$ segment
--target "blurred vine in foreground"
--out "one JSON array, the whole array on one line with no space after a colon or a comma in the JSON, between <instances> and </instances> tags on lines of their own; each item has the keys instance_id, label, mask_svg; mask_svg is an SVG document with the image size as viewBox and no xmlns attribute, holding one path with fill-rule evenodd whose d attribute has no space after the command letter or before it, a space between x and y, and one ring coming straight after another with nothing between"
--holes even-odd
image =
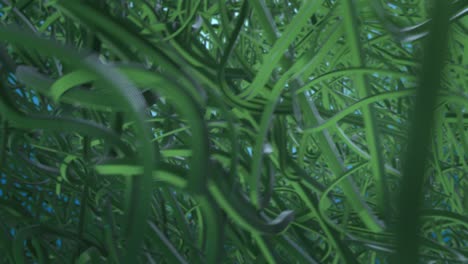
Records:
<instances>
[{"instance_id":1,"label":"blurred vine in foreground","mask_svg":"<svg viewBox=\"0 0 468 264\"><path fill-rule=\"evenodd\" d=\"M146 1L64 1L1 0L0 5L0 263L392 263L464 263L468 261L467 135L468 37L468 7L464 1L354 1L350 0L328 1L216 1L212 0Z\"/></svg>"}]
</instances>

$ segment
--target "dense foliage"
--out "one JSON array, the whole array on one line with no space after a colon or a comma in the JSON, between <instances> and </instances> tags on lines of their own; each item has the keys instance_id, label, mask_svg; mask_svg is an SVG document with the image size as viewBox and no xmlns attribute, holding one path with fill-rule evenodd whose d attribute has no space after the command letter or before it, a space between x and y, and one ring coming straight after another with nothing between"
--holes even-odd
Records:
<instances>
[{"instance_id":1,"label":"dense foliage","mask_svg":"<svg viewBox=\"0 0 468 264\"><path fill-rule=\"evenodd\" d=\"M468 259L468 139L467 128L468 82L467 1L379 0L368 1L336 0L243 0L120 0L2 0L0 10L0 118L0 263L390 263L466 263Z\"/></svg>"}]
</instances>

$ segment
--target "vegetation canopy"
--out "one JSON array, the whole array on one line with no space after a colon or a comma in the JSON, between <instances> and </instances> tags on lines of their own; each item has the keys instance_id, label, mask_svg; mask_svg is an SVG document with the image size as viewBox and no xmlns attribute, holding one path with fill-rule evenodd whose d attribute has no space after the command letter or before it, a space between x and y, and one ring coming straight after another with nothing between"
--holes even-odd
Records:
<instances>
[{"instance_id":1,"label":"vegetation canopy","mask_svg":"<svg viewBox=\"0 0 468 264\"><path fill-rule=\"evenodd\" d=\"M0 263L377 263L468 263L468 133L468 90L468 7L466 1L380 0L153 0L0 0Z\"/></svg>"}]
</instances>

